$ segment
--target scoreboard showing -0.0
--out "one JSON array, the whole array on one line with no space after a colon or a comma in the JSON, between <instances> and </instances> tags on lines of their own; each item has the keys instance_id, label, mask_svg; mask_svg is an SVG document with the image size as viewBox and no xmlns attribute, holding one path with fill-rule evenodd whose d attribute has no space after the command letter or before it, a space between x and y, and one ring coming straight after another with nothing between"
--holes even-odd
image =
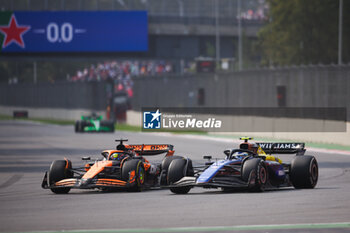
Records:
<instances>
[{"instance_id":1,"label":"scoreboard showing -0.0","mask_svg":"<svg viewBox=\"0 0 350 233\"><path fill-rule=\"evenodd\" d=\"M40 11L17 11L11 12L7 11L5 12L0 12L0 37L1 53L30 53L83 52L146 52L148 49L148 23L146 11L56 11L58 12Z\"/></svg>"}]
</instances>

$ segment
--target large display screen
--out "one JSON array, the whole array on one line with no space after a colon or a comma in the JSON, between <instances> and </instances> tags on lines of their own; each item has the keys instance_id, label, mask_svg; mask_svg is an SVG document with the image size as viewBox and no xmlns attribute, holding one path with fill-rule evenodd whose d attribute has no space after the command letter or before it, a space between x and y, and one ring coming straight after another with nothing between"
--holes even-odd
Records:
<instances>
[{"instance_id":1,"label":"large display screen","mask_svg":"<svg viewBox=\"0 0 350 233\"><path fill-rule=\"evenodd\" d=\"M17 11L11 12L7 11L5 12L0 12L0 35L1 53L17 53L64 52L142 52L148 50L148 24L146 11L71 11L45 12L39 11L35 12L29 11Z\"/></svg>"}]
</instances>

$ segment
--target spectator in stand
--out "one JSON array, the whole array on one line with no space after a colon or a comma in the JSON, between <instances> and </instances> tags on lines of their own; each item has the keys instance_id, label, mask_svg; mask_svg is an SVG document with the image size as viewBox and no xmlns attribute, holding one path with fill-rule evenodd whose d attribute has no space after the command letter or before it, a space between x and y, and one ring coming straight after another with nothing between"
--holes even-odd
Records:
<instances>
[{"instance_id":1,"label":"spectator in stand","mask_svg":"<svg viewBox=\"0 0 350 233\"><path fill-rule=\"evenodd\" d=\"M158 61L141 61L143 62L135 61L120 61L122 62L114 61L104 61L106 62L95 64L97 65L91 64L89 69L85 67L82 71L78 70L75 76L73 76L68 80L73 82L82 81L105 81L109 79L117 80L120 76L124 79L129 80L133 77L152 75L160 75L166 73L173 73L173 66L170 62Z\"/></svg>"}]
</instances>

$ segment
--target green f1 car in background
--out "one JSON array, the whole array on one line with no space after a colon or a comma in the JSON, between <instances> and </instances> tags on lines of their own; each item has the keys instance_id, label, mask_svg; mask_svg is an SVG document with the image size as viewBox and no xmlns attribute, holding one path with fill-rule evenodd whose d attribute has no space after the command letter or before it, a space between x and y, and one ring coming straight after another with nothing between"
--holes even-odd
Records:
<instances>
[{"instance_id":1,"label":"green f1 car in background","mask_svg":"<svg viewBox=\"0 0 350 233\"><path fill-rule=\"evenodd\" d=\"M112 121L106 121L102 120L102 116L98 116L95 114L90 115L92 116L83 116L82 115L81 120L75 122L75 132L114 132L115 127L114 126L114 122Z\"/></svg>"}]
</instances>

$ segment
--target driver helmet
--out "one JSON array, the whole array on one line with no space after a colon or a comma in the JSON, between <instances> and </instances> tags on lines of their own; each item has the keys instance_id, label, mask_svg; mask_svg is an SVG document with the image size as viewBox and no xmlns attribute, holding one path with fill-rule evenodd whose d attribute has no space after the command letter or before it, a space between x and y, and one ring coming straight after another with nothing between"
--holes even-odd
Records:
<instances>
[{"instance_id":1,"label":"driver helmet","mask_svg":"<svg viewBox=\"0 0 350 233\"><path fill-rule=\"evenodd\" d=\"M257 153L259 146L255 143L251 143L250 148L250 149L253 153Z\"/></svg>"},{"instance_id":2,"label":"driver helmet","mask_svg":"<svg viewBox=\"0 0 350 233\"><path fill-rule=\"evenodd\" d=\"M233 155L234 157L238 159L242 159L247 156L248 156L248 153L246 152L235 152Z\"/></svg>"},{"instance_id":3,"label":"driver helmet","mask_svg":"<svg viewBox=\"0 0 350 233\"><path fill-rule=\"evenodd\" d=\"M110 155L110 160L119 161L120 161L124 158L126 157L125 153L117 152L113 153Z\"/></svg>"},{"instance_id":4,"label":"driver helmet","mask_svg":"<svg viewBox=\"0 0 350 233\"><path fill-rule=\"evenodd\" d=\"M249 142L245 142L240 144L240 149L243 149L252 151L253 153L257 153L259 146L255 143L254 142L250 143Z\"/></svg>"}]
</instances>

